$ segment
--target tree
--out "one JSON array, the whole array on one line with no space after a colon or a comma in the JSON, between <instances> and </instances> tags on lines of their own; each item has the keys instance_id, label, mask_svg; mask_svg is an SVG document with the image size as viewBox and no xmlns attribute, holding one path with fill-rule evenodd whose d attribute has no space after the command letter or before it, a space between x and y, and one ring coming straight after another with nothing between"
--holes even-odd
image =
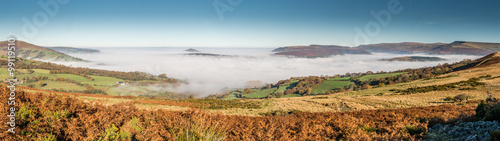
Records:
<instances>
[{"instance_id":1,"label":"tree","mask_svg":"<svg viewBox=\"0 0 500 141\"><path fill-rule=\"evenodd\" d=\"M346 90L342 88L340 88L339 87L338 92L344 92Z\"/></svg>"},{"instance_id":2,"label":"tree","mask_svg":"<svg viewBox=\"0 0 500 141\"><path fill-rule=\"evenodd\" d=\"M288 95L293 93L294 92L290 89L288 89L285 91L285 95Z\"/></svg>"},{"instance_id":3,"label":"tree","mask_svg":"<svg viewBox=\"0 0 500 141\"><path fill-rule=\"evenodd\" d=\"M40 81L36 84L40 87L43 87L47 85L45 82L41 81Z\"/></svg>"},{"instance_id":4,"label":"tree","mask_svg":"<svg viewBox=\"0 0 500 141\"><path fill-rule=\"evenodd\" d=\"M283 96L284 93L283 92L279 92L276 94L276 98L281 98L279 97Z\"/></svg>"},{"instance_id":5,"label":"tree","mask_svg":"<svg viewBox=\"0 0 500 141\"><path fill-rule=\"evenodd\" d=\"M305 93L306 95L310 95L312 93L312 89L310 88L309 87Z\"/></svg>"},{"instance_id":6,"label":"tree","mask_svg":"<svg viewBox=\"0 0 500 141\"><path fill-rule=\"evenodd\" d=\"M370 89L372 87L368 84L364 84L362 87L362 89Z\"/></svg>"},{"instance_id":7,"label":"tree","mask_svg":"<svg viewBox=\"0 0 500 141\"><path fill-rule=\"evenodd\" d=\"M167 74L163 73L161 74L159 74L158 77L161 78L167 78Z\"/></svg>"},{"instance_id":8,"label":"tree","mask_svg":"<svg viewBox=\"0 0 500 141\"><path fill-rule=\"evenodd\" d=\"M91 85L87 85L84 87L88 90L94 90L94 89Z\"/></svg>"},{"instance_id":9,"label":"tree","mask_svg":"<svg viewBox=\"0 0 500 141\"><path fill-rule=\"evenodd\" d=\"M247 94L251 93L251 90L249 88L245 88L243 92L241 93L243 94Z\"/></svg>"},{"instance_id":10,"label":"tree","mask_svg":"<svg viewBox=\"0 0 500 141\"><path fill-rule=\"evenodd\" d=\"M378 87L384 87L386 85L384 83L380 83L379 82Z\"/></svg>"}]
</instances>

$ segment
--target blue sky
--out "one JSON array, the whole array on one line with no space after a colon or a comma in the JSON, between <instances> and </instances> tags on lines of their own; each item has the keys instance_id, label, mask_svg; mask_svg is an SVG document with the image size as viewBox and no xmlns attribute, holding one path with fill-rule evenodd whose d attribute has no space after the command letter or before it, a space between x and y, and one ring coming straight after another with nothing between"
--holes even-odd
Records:
<instances>
[{"instance_id":1,"label":"blue sky","mask_svg":"<svg viewBox=\"0 0 500 141\"><path fill-rule=\"evenodd\" d=\"M293 45L326 44L354 46L360 44L390 42L452 42L458 40L489 42L500 42L500 1L496 0L240 0L216 0L70 0L66 3L60 3L69 0L41 0L37 1L29 0L0 0L0 37L7 39L9 35L15 35L18 39L45 46L102 47L277 47ZM388 4L393 4L399 2L400 13L389 13L391 18L387 25L383 26L370 12L389 11ZM58 10L51 15L38 2L57 3ZM373 33L362 41L354 39L361 35L354 29L359 29L365 34ZM221 14L217 13L214 3L220 8L232 9ZM28 31L27 23L32 23L37 32ZM55 9L52 4L49 9ZM366 25L370 25L367 32Z\"/></svg>"}]
</instances>

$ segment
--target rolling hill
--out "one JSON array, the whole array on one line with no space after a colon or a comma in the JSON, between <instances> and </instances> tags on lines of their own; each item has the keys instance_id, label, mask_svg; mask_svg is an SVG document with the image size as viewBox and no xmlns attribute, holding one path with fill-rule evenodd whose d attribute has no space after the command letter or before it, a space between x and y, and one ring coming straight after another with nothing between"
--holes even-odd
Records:
<instances>
[{"instance_id":1,"label":"rolling hill","mask_svg":"<svg viewBox=\"0 0 500 141\"><path fill-rule=\"evenodd\" d=\"M17 57L19 57L29 59L34 59L50 61L73 61L84 62L88 62L88 61L78 58L70 56L66 54L50 49L45 48L32 44L22 41L16 41L16 51ZM6 55L8 51L7 46L8 41L3 41L1 42L0 43L0 55Z\"/></svg>"},{"instance_id":2,"label":"rolling hill","mask_svg":"<svg viewBox=\"0 0 500 141\"><path fill-rule=\"evenodd\" d=\"M433 57L417 56L406 56L404 57L398 57L386 59L380 59L383 61L400 61L415 62L432 61L440 61L447 60L439 57Z\"/></svg>"},{"instance_id":3,"label":"rolling hill","mask_svg":"<svg viewBox=\"0 0 500 141\"><path fill-rule=\"evenodd\" d=\"M361 45L357 47L371 52L389 53L408 54L418 53L433 54L456 54L479 55L488 55L488 54L500 51L500 43L490 43L478 42L460 41L456 41L448 44L444 43L419 43L413 42L391 43L381 43L379 44Z\"/></svg>"},{"instance_id":4,"label":"rolling hill","mask_svg":"<svg viewBox=\"0 0 500 141\"><path fill-rule=\"evenodd\" d=\"M293 46L281 47L273 50L275 56L276 55L288 56L299 57L311 58L322 57L328 57L333 55L354 54L371 54L371 53L365 50L358 48L354 48L341 46L329 45L311 45L307 46Z\"/></svg>"},{"instance_id":5,"label":"rolling hill","mask_svg":"<svg viewBox=\"0 0 500 141\"><path fill-rule=\"evenodd\" d=\"M43 47L45 48L53 50L58 52L65 53L98 53L101 51L94 49L81 48L67 47Z\"/></svg>"}]
</instances>

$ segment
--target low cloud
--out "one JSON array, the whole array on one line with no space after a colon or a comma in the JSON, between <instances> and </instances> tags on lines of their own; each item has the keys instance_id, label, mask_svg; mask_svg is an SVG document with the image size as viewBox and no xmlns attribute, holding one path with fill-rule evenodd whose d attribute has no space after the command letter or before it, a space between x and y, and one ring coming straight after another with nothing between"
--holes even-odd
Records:
<instances>
[{"instance_id":1,"label":"low cloud","mask_svg":"<svg viewBox=\"0 0 500 141\"><path fill-rule=\"evenodd\" d=\"M386 71L394 71L399 69L416 68L460 61L464 59L475 59L480 56L458 55L418 55L421 56L435 56L447 59L446 61L430 62L395 62L377 61L381 59L405 56L407 55L382 54L364 55L341 55L324 58L309 59L305 58L292 58L275 56L271 56L271 49L217 49L199 48L198 50L207 53L230 55L237 55L237 57L225 57L203 56L183 55L185 48L100 48L101 53L89 54L69 54L83 59L93 61L92 63L85 63L65 62L61 63L75 67L86 67L98 69L125 71L142 71L157 75L165 72L169 77L188 81L190 84L175 87L174 91L194 93L200 96L205 96L209 94L218 93L225 88L240 88L244 87L246 82L255 80L259 80L265 83L274 83L280 80L298 76L311 76L343 74L347 72Z\"/></svg>"}]
</instances>

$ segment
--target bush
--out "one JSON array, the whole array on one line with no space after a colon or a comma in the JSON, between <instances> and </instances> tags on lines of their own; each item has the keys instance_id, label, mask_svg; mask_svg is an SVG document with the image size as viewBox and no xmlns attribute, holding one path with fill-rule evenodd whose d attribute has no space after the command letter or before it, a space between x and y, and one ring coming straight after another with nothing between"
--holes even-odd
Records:
<instances>
[{"instance_id":1,"label":"bush","mask_svg":"<svg viewBox=\"0 0 500 141\"><path fill-rule=\"evenodd\" d=\"M475 112L476 110L476 116L475 114L476 120L482 120L486 114L486 113L488 106L486 102L485 101L481 101L481 103L477 106Z\"/></svg>"},{"instance_id":2,"label":"bush","mask_svg":"<svg viewBox=\"0 0 500 141\"><path fill-rule=\"evenodd\" d=\"M500 103L496 101L495 102L481 101L481 102L476 108L476 116L475 114L476 120L483 120L483 119L487 121L500 120Z\"/></svg>"},{"instance_id":3,"label":"bush","mask_svg":"<svg viewBox=\"0 0 500 141\"><path fill-rule=\"evenodd\" d=\"M413 126L407 126L405 127L409 134L412 135L420 134L424 132L425 131L421 128Z\"/></svg>"},{"instance_id":4,"label":"bush","mask_svg":"<svg viewBox=\"0 0 500 141\"><path fill-rule=\"evenodd\" d=\"M490 141L496 141L500 140L500 130L497 130L493 131L489 133L490 135Z\"/></svg>"},{"instance_id":5,"label":"bush","mask_svg":"<svg viewBox=\"0 0 500 141\"><path fill-rule=\"evenodd\" d=\"M465 94L461 94L454 97L455 102L456 101L460 101L461 102L468 99L468 98Z\"/></svg>"},{"instance_id":6,"label":"bush","mask_svg":"<svg viewBox=\"0 0 500 141\"><path fill-rule=\"evenodd\" d=\"M456 100L452 97L448 97L450 96L447 97L442 100L447 101L452 101Z\"/></svg>"},{"instance_id":7,"label":"bush","mask_svg":"<svg viewBox=\"0 0 500 141\"><path fill-rule=\"evenodd\" d=\"M486 112L485 116L485 120L489 121L498 120L496 121L500 120L500 107L495 107L490 110Z\"/></svg>"}]
</instances>

